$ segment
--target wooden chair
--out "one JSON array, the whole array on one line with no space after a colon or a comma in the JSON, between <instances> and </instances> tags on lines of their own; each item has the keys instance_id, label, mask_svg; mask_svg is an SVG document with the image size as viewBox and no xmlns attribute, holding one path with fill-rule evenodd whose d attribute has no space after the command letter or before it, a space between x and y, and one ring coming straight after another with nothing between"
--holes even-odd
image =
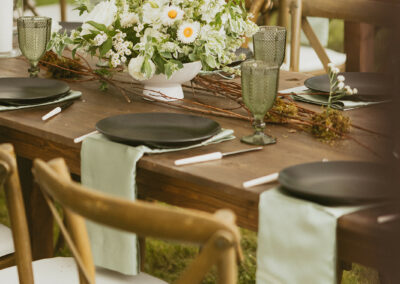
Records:
<instances>
[{"instance_id":1,"label":"wooden chair","mask_svg":"<svg viewBox=\"0 0 400 284\"><path fill-rule=\"evenodd\" d=\"M18 263L19 266L18 275L27 279L32 279L32 270L31 263L32 259L30 247L30 242L27 222L25 213L25 209L19 179L15 154L11 144L0 144L0 188L3 184L5 190L6 202L8 209L12 231L12 238L15 247L20 248L14 252L16 253L6 255L0 258L0 267L4 268ZM0 242L9 243L9 240L0 237ZM0 277L0 283L8 283L2 280ZM5 244L0 244L2 248ZM14 251L13 246L10 248Z\"/></svg>"},{"instance_id":2,"label":"wooden chair","mask_svg":"<svg viewBox=\"0 0 400 284\"><path fill-rule=\"evenodd\" d=\"M288 14L291 14L291 36L290 71L299 71L299 64L300 58L299 54L300 48L300 30L303 30L311 45L316 52L327 72L327 66L330 60L324 48L319 41L311 27L306 17L318 17L342 19L351 22L364 22L383 27L393 28L396 20L400 11L399 4L391 1L369 0L354 0L350 1L344 0L283 0L280 7L280 24L288 27Z\"/></svg>"},{"instance_id":3,"label":"wooden chair","mask_svg":"<svg viewBox=\"0 0 400 284\"><path fill-rule=\"evenodd\" d=\"M103 269L94 269L84 218L109 226L148 237L154 237L171 240L196 243L203 245L202 249L198 256L175 283L199 283L212 266L217 265L219 279L219 283L236 283L237 273L237 260L241 260L241 252L239 242L240 237L238 229L234 223L235 218L234 214L226 210L221 210L213 214L197 211L166 207L141 201L129 201L105 195L84 187L74 182L70 178L69 172L63 159L56 159L47 163L41 160L35 160L33 171L36 180L39 184L46 200L75 258L76 266L72 258L53 258L33 262L36 283L61 283L64 278L67 283L95 283L95 279L99 283L112 280L116 283L166 283L144 273L134 276L126 276ZM16 276L16 268L8 268L0 271L0 279L6 283L14 283ZM68 232L65 227L54 205L53 200L59 203L64 210L64 215L67 222ZM20 274L21 283L33 283L30 278ZM20 247L16 246L17 252ZM77 267L79 268L79 277Z\"/></svg>"}]
</instances>

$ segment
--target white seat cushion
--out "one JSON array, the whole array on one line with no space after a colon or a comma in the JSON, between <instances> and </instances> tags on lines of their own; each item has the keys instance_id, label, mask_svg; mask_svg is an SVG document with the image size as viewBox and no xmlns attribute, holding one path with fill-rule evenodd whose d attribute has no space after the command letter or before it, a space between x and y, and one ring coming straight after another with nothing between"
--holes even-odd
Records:
<instances>
[{"instance_id":1,"label":"white seat cushion","mask_svg":"<svg viewBox=\"0 0 400 284\"><path fill-rule=\"evenodd\" d=\"M13 242L11 229L4 225L0 224L0 256L4 256L6 255L14 252L14 247Z\"/></svg>"},{"instance_id":2,"label":"white seat cushion","mask_svg":"<svg viewBox=\"0 0 400 284\"><path fill-rule=\"evenodd\" d=\"M301 46L300 51L300 57L299 72L313 72L321 70L324 70L323 66L316 53L312 47L308 46ZM325 49L330 60L333 63L337 66L343 65L346 61L346 54L334 51L329 49ZM287 45L286 53L288 60L290 57L290 45ZM281 69L288 71L289 69L289 64L287 63L282 65Z\"/></svg>"},{"instance_id":3,"label":"white seat cushion","mask_svg":"<svg viewBox=\"0 0 400 284\"><path fill-rule=\"evenodd\" d=\"M79 279L77 267L74 258L59 257L46 259L33 262L34 279L35 283L42 284L79 284ZM165 284L168 283L144 273L134 276L128 276L101 268L96 268L96 284ZM19 282L16 266L14 266L6 269L0 270L0 283L13 284L18 284Z\"/></svg>"}]
</instances>

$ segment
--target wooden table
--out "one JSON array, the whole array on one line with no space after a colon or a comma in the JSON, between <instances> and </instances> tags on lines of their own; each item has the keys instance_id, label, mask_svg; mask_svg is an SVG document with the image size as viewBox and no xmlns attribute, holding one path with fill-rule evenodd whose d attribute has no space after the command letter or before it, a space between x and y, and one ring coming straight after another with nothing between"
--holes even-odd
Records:
<instances>
[{"instance_id":1,"label":"wooden table","mask_svg":"<svg viewBox=\"0 0 400 284\"><path fill-rule=\"evenodd\" d=\"M226 152L249 147L236 140L190 150L143 157L138 164L137 182L140 198L159 200L177 206L194 208L207 211L214 211L219 208L230 208L238 215L238 225L253 230L257 230L258 223L258 202L260 193L278 184L273 184L244 189L241 184L247 180L278 171L288 166L313 161L319 161L325 158L332 160L369 160L377 158L371 153L351 140L340 141L332 145L320 142L301 131L293 132L290 128L277 125L268 125L267 132L279 139L277 145L267 146L262 151L235 156L211 162L180 167L173 166L173 161L179 158L216 151ZM159 104L145 101L139 98L129 105L114 89L107 93L100 92L96 83L71 84L71 89L83 91L83 97L69 108L47 122L41 121L41 116L50 110L51 106L26 110L11 111L0 113L0 143L7 142L13 143L22 162L29 166L29 160L39 157L46 160L57 157L64 157L73 174L80 175L80 144L74 144L73 139L94 130L96 122L103 118L118 114L137 112L183 112L183 111ZM355 257L347 252L359 249L358 255L375 254L376 229L380 232L381 227L371 226L376 223L370 215L361 212L342 217L339 221L339 252L344 261L353 261ZM29 207L31 230L42 237L34 237L33 246L39 258L50 252L48 233L51 228L51 221L38 215L46 216L46 210L39 195L34 190L26 201L31 203ZM381 106L361 109L348 112L354 123L373 129L383 130L384 125L379 118L385 107ZM24 61L16 59L0 59L0 77L26 76L27 65ZM250 123L235 119L212 117L224 128L234 129L237 137L252 133L252 128ZM307 75L295 73L281 72L280 90L302 84ZM370 147L379 151L386 148L376 146L383 141L376 136L355 129L352 135ZM371 265L361 257L356 260L362 264ZM42 228L37 226L47 226L47 231ZM370 227L374 229L373 234L369 231ZM359 245L353 245L356 239Z\"/></svg>"}]
</instances>

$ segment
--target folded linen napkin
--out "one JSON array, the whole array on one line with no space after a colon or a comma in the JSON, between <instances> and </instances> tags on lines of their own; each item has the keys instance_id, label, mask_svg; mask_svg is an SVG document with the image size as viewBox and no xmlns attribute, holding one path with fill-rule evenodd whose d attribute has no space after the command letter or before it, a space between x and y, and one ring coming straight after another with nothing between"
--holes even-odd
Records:
<instances>
[{"instance_id":1,"label":"folded linen napkin","mask_svg":"<svg viewBox=\"0 0 400 284\"><path fill-rule=\"evenodd\" d=\"M30 108L55 104L70 100L77 99L83 94L79 91L73 91L71 90L69 94L65 96L63 96L55 100L49 101L48 101L41 103L25 105L1 105L1 102L0 105L0 111L4 111L15 110Z\"/></svg>"},{"instance_id":2,"label":"folded linen napkin","mask_svg":"<svg viewBox=\"0 0 400 284\"><path fill-rule=\"evenodd\" d=\"M278 92L286 94L295 93L295 94L292 95L293 99L299 101L318 105L322 105L326 106L328 103L328 96L320 95L312 95L313 91L309 89L303 85L303 86L291 88ZM343 110L349 110L372 105L388 102L387 100L381 101L366 102L366 101L351 100L343 98L339 100L332 102L332 108ZM302 93L298 96L296 93Z\"/></svg>"},{"instance_id":3,"label":"folded linen napkin","mask_svg":"<svg viewBox=\"0 0 400 284\"><path fill-rule=\"evenodd\" d=\"M256 280L257 284L272 283L294 284L301 283L313 283L336 284L336 231L337 219L342 216L367 207L367 205L357 206L325 206L312 202L287 195L278 188L263 192L260 196L259 207L259 221Z\"/></svg>"},{"instance_id":4,"label":"folded linen napkin","mask_svg":"<svg viewBox=\"0 0 400 284\"><path fill-rule=\"evenodd\" d=\"M224 130L209 139L198 144L182 148L166 149L151 149L146 146L140 146L134 147L114 142L109 140L101 134L94 134L84 140L82 145L81 154L81 179L83 185L96 189L104 193L131 200L136 200L136 184L135 180L136 172L136 163L145 153L150 154L155 154L188 149L221 142L234 139L233 130ZM87 222L95 266L99 266L120 272L124 274L134 275L140 272L139 267L137 243L136 235L120 231L99 225L91 222Z\"/></svg>"}]
</instances>

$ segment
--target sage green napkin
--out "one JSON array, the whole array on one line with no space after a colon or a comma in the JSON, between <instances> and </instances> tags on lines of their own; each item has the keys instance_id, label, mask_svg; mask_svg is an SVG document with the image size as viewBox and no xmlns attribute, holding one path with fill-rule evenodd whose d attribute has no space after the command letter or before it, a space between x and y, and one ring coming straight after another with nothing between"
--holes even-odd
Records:
<instances>
[{"instance_id":1,"label":"sage green napkin","mask_svg":"<svg viewBox=\"0 0 400 284\"><path fill-rule=\"evenodd\" d=\"M201 143L187 147L171 149L151 149L145 146L140 146L134 147L114 142L109 140L100 134L94 134L84 140L82 145L81 154L81 177L83 185L96 189L104 193L131 200L136 200L136 184L135 180L136 172L136 163L145 153L150 154L155 154L188 149L234 139L233 130L222 130L220 133ZM124 274L133 275L138 274L139 270L138 252L136 235L120 231L96 224L91 222L87 222L89 234L95 265L120 272Z\"/></svg>"},{"instance_id":2,"label":"sage green napkin","mask_svg":"<svg viewBox=\"0 0 400 284\"><path fill-rule=\"evenodd\" d=\"M304 86L299 86L301 87L297 87L280 91L280 93L301 93L301 95L293 94L292 97L297 101L299 101L318 105L322 105L326 106L328 103L328 96L320 95L312 95L313 91ZM383 101L370 101L372 102L354 100L344 99L340 99L340 100L332 102L332 108L343 110L349 110L367 106L388 102L387 100Z\"/></svg>"},{"instance_id":3,"label":"sage green napkin","mask_svg":"<svg viewBox=\"0 0 400 284\"><path fill-rule=\"evenodd\" d=\"M71 92L67 95L62 97L55 100L45 102L41 103L27 105L15 106L1 105L1 102L0 105L0 111L4 111L15 110L30 108L49 105L60 103L66 101L76 99L78 98L83 94L79 91L69 91Z\"/></svg>"},{"instance_id":4,"label":"sage green napkin","mask_svg":"<svg viewBox=\"0 0 400 284\"><path fill-rule=\"evenodd\" d=\"M259 223L257 257L257 267L256 280L257 284L276 283L294 284L303 283L313 283L336 284L336 231L337 219L341 216L368 207L366 206L348 206L332 207L320 205L316 203L287 195L278 188L274 188L261 194L259 204Z\"/></svg>"}]
</instances>

